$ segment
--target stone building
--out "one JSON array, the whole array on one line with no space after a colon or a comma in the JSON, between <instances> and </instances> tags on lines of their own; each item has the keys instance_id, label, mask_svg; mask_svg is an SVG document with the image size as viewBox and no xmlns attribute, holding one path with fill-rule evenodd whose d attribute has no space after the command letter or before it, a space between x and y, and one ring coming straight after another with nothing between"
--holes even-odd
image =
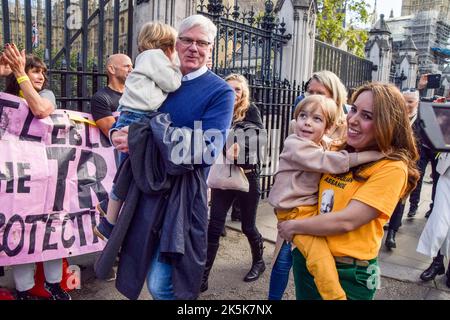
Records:
<instances>
[{"instance_id":1,"label":"stone building","mask_svg":"<svg viewBox=\"0 0 450 320\"><path fill-rule=\"evenodd\" d=\"M410 23L405 33L412 35L413 40L418 50L418 65L420 73L435 73L440 72L446 63L445 59L433 53L431 48L444 48L449 44L450 32L450 0L402 0L402 16L411 15Z\"/></svg>"},{"instance_id":2,"label":"stone building","mask_svg":"<svg viewBox=\"0 0 450 320\"><path fill-rule=\"evenodd\" d=\"M416 84L418 68L418 59L417 52L418 50L413 41L411 35L408 35L405 41L393 41L393 53L392 64L393 72L395 69L394 77L394 81L401 89L408 88L416 88Z\"/></svg>"},{"instance_id":3,"label":"stone building","mask_svg":"<svg viewBox=\"0 0 450 320\"><path fill-rule=\"evenodd\" d=\"M446 66L448 57L438 55L434 52L435 48L446 48L450 37L450 24L445 20L447 8L445 4L441 6L441 12L435 9L440 7L436 4L436 8L429 10L428 6L429 2L424 3L424 10L418 11L415 5L418 1L409 2L413 7L407 7L408 10L401 10L403 12L412 14L399 17L391 17L385 21L392 33L393 43L393 64L391 70L392 81L401 87L410 86L414 87L414 83L420 74L431 73L441 73ZM413 70L416 70L416 75L413 74ZM430 90L429 95L433 94ZM407 79L403 79L406 75Z\"/></svg>"},{"instance_id":4,"label":"stone building","mask_svg":"<svg viewBox=\"0 0 450 320\"><path fill-rule=\"evenodd\" d=\"M369 32L369 39L365 47L366 58L374 63L375 68L372 72L372 81L389 82L390 80L392 53L392 34L384 18L384 14L381 14L379 19Z\"/></svg>"},{"instance_id":5,"label":"stone building","mask_svg":"<svg viewBox=\"0 0 450 320\"><path fill-rule=\"evenodd\" d=\"M450 98L450 64L449 64L442 70L441 87L443 90L441 94L446 97Z\"/></svg>"},{"instance_id":6,"label":"stone building","mask_svg":"<svg viewBox=\"0 0 450 320\"><path fill-rule=\"evenodd\" d=\"M10 30L11 41L21 46L25 46L25 10L23 1L19 0L1 0L4 1L8 1L9 12ZM31 9L33 28L37 28L37 41L33 44L39 47L45 45L45 8L42 0L31 1ZM52 29L55 35L52 40L52 47L62 47L62 42L63 24L62 20L64 15L59 3L55 2L52 9L58 14L52 15ZM0 43L4 43L3 14L0 17Z\"/></svg>"},{"instance_id":7,"label":"stone building","mask_svg":"<svg viewBox=\"0 0 450 320\"><path fill-rule=\"evenodd\" d=\"M439 20L450 21L450 1L446 0L402 0L402 5L401 14L402 16L413 15L423 11L427 11L434 10L438 11L440 14Z\"/></svg>"}]
</instances>

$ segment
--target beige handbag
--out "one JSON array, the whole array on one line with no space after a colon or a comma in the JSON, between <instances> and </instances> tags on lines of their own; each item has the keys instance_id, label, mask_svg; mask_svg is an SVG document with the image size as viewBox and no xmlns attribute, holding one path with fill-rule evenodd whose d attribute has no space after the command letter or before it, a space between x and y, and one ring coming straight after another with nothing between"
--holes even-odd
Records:
<instances>
[{"instance_id":1,"label":"beige handbag","mask_svg":"<svg viewBox=\"0 0 450 320\"><path fill-rule=\"evenodd\" d=\"M245 192L249 192L249 183L247 178L242 168L236 165L225 162L225 157L221 154L214 164L211 166L207 180L207 184L209 188L212 188L226 190L236 190Z\"/></svg>"}]
</instances>

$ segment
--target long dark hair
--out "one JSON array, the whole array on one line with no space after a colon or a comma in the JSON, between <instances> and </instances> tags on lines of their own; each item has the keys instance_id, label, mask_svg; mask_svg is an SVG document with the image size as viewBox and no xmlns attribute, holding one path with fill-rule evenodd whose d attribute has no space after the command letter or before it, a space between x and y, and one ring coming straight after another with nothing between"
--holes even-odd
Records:
<instances>
[{"instance_id":1,"label":"long dark hair","mask_svg":"<svg viewBox=\"0 0 450 320\"><path fill-rule=\"evenodd\" d=\"M30 69L37 68L42 70L44 75L44 83L42 88L46 87L48 80L46 73L47 73L47 67L43 61L37 56L31 54L27 54L26 56L25 71L27 74ZM20 87L14 75L15 74L10 74L6 79L6 88L5 92L11 94L18 96L19 95Z\"/></svg>"}]
</instances>

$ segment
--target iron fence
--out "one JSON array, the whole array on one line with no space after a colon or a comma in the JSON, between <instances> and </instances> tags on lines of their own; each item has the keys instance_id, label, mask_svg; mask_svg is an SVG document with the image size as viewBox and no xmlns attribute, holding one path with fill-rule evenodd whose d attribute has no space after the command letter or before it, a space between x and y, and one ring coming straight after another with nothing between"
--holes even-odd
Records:
<instances>
[{"instance_id":1,"label":"iron fence","mask_svg":"<svg viewBox=\"0 0 450 320\"><path fill-rule=\"evenodd\" d=\"M66 109L89 112L89 100L93 93L106 83L106 76L103 72L104 63L108 55L120 52L131 54L132 40L133 8L133 0L100 0L96 1L84 0L42 0L43 7L39 7L30 0L24 0L15 5L14 10L10 10L10 0L2 0L2 37L3 43L16 42L19 47L24 47L28 53L33 53L43 58L49 69L49 86L55 93L59 107ZM40 41L41 37L45 40Z\"/></svg>"},{"instance_id":2,"label":"iron fence","mask_svg":"<svg viewBox=\"0 0 450 320\"><path fill-rule=\"evenodd\" d=\"M349 90L353 89L363 84L372 80L372 73L373 63L370 61L357 56L320 41L316 39L315 43L314 62L313 71L328 70L334 72Z\"/></svg>"},{"instance_id":3,"label":"iron fence","mask_svg":"<svg viewBox=\"0 0 450 320\"><path fill-rule=\"evenodd\" d=\"M199 0L198 12L208 17L214 22L218 29L213 52L213 71L220 76L224 76L230 73L237 73L251 75L263 82L268 81L272 82L281 81L281 72L283 47L291 37L285 34L286 30L284 21L278 22L273 11L274 6L272 1L265 1L265 12L257 14L252 10L241 12L237 2L232 6L224 6L221 0L209 0L207 4L205 0Z\"/></svg>"}]
</instances>

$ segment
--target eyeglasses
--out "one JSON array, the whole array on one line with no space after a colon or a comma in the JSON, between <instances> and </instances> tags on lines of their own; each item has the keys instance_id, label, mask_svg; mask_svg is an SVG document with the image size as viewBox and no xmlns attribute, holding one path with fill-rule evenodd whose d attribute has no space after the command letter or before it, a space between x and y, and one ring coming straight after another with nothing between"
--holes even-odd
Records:
<instances>
[{"instance_id":1,"label":"eyeglasses","mask_svg":"<svg viewBox=\"0 0 450 320\"><path fill-rule=\"evenodd\" d=\"M212 43L204 40L194 40L190 38L186 37L178 37L180 43L184 46L188 47L192 45L194 43L196 44L197 48L204 49L205 49Z\"/></svg>"}]
</instances>

